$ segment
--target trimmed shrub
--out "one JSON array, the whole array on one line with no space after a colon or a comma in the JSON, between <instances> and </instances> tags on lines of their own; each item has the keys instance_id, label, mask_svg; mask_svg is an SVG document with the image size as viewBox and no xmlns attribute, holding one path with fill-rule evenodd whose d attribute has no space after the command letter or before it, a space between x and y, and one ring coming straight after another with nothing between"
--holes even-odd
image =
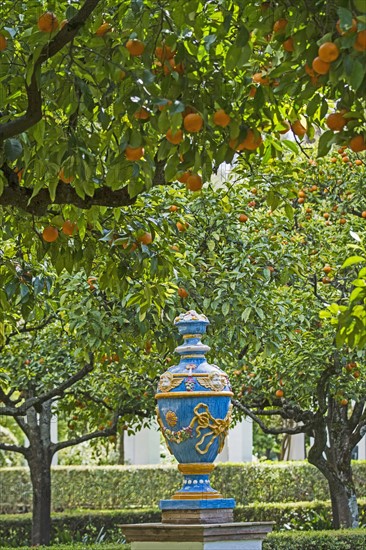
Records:
<instances>
[{"instance_id":1,"label":"trimmed shrub","mask_svg":"<svg viewBox=\"0 0 366 550\"><path fill-rule=\"evenodd\" d=\"M161 514L158 508L153 509L131 510L95 511L78 510L52 514L52 543L88 542L105 541L113 543L117 542L122 543L124 539L120 525L126 523L153 523L161 521ZM300 503L264 503L241 506L234 509L234 521L241 522L264 521L275 521L274 530L316 530L329 529L331 525L331 511L330 502L304 502ZM16 547L30 540L31 526L31 514L19 514L17 515L0 515L0 541L6 541L9 547ZM366 520L366 500L360 502L361 517Z\"/></svg>"},{"instance_id":2,"label":"trimmed shrub","mask_svg":"<svg viewBox=\"0 0 366 550\"><path fill-rule=\"evenodd\" d=\"M181 486L182 478L176 467L148 466L105 466L101 467L59 466L52 469L52 498L54 511L61 511L78 508L95 509L140 508L156 506L159 499L167 499ZM238 505L245 505L256 502L286 502L324 500L330 498L326 480L315 467L305 462L295 462L266 463L218 464L211 477L213 486L227 497L234 497ZM5 513L25 512L31 510L32 492L28 468L2 468L0 472L1 483L0 504L0 512ZM358 497L366 497L366 461L353 461L353 469Z\"/></svg>"},{"instance_id":3,"label":"trimmed shrub","mask_svg":"<svg viewBox=\"0 0 366 550\"><path fill-rule=\"evenodd\" d=\"M272 533L263 541L263 550L364 550L366 547L366 531L361 529L353 530L329 531L308 532Z\"/></svg>"},{"instance_id":4,"label":"trimmed shrub","mask_svg":"<svg viewBox=\"0 0 366 550\"><path fill-rule=\"evenodd\" d=\"M126 544L90 544L84 544L66 544L47 546L41 546L37 547L37 550L130 550L130 545ZM22 547L13 548L13 550L29 550L29 546L20 546ZM0 550L8 550L9 547L0 546Z\"/></svg>"}]
</instances>

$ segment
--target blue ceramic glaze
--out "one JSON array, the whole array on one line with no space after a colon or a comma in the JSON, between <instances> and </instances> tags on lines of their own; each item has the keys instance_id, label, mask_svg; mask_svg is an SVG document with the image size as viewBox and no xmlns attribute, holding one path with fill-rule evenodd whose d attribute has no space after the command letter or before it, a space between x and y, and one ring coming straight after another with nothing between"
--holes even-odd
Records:
<instances>
[{"instance_id":1,"label":"blue ceramic glaze","mask_svg":"<svg viewBox=\"0 0 366 550\"><path fill-rule=\"evenodd\" d=\"M204 355L211 349L200 341L210 321L203 315L199 315L194 311L188 311L175 319L175 324L184 339L184 343L176 348L181 357L179 364L171 367L161 375L156 396L158 421L169 449L174 455L180 464L185 465L183 486L172 499L182 499L187 503L190 498L194 500L211 499L222 500L221 496L210 486L209 473L212 469L203 465L211 465L223 447L231 419L231 400L232 394L229 379L225 372L215 365L208 364Z\"/></svg>"}]
</instances>

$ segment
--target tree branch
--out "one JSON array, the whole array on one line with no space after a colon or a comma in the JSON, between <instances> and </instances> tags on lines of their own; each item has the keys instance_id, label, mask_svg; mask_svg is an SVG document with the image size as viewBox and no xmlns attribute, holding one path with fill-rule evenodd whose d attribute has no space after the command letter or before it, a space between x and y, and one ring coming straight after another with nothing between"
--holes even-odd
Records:
<instances>
[{"instance_id":1,"label":"tree branch","mask_svg":"<svg viewBox=\"0 0 366 550\"><path fill-rule=\"evenodd\" d=\"M1 168L10 185L4 188L3 193L0 198L0 205L16 207L36 216L40 216L45 214L49 206L53 204L71 204L82 209L89 209L93 206L121 207L130 205L135 202L136 197L132 198L129 195L127 186L114 191L109 187L103 186L96 189L92 197L88 196L81 198L73 187L65 184L60 180L56 191L55 200L52 202L47 188L41 189L39 193L31 200L33 189L17 185L15 186L13 180L17 180L15 172L8 166L4 163ZM164 161L157 162L154 176L152 186L165 185L170 185L165 181L164 170Z\"/></svg>"},{"instance_id":2,"label":"tree branch","mask_svg":"<svg viewBox=\"0 0 366 550\"><path fill-rule=\"evenodd\" d=\"M0 408L0 416L23 416L32 407L36 407L56 396L62 395L66 389L72 386L91 372L94 367L94 358L92 354L90 354L90 363L87 364L75 374L63 382L58 386L49 391L42 394L37 397L32 397L26 400L18 407L13 407L6 405Z\"/></svg>"},{"instance_id":3,"label":"tree branch","mask_svg":"<svg viewBox=\"0 0 366 550\"><path fill-rule=\"evenodd\" d=\"M16 445L1 443L0 441L0 450L19 453L23 455L24 457L27 453L27 449L24 447Z\"/></svg>"},{"instance_id":4,"label":"tree branch","mask_svg":"<svg viewBox=\"0 0 366 550\"><path fill-rule=\"evenodd\" d=\"M311 425L311 423L299 425L292 428L288 427L274 428L269 428L259 417L259 416L237 400L233 399L232 401L233 405L240 409L242 411L260 426L264 433L275 435L282 434L286 433L292 435L307 432Z\"/></svg>"},{"instance_id":5,"label":"tree branch","mask_svg":"<svg viewBox=\"0 0 366 550\"><path fill-rule=\"evenodd\" d=\"M34 326L28 327L25 325L17 330L12 332L8 334L5 340L5 344L4 345L0 347L1 351L5 345L7 345L12 337L22 333L30 332L42 329L50 323L52 319L56 317L54 314L50 316L44 321L38 325Z\"/></svg>"},{"instance_id":6,"label":"tree branch","mask_svg":"<svg viewBox=\"0 0 366 550\"><path fill-rule=\"evenodd\" d=\"M76 14L70 20L48 43L44 45L38 58L34 64L31 76L25 87L28 101L26 113L22 116L14 120L9 121L0 125L0 142L6 139L19 134L27 130L37 123L42 117L42 98L38 80L39 72L42 64L56 54L68 43L74 38L83 24L97 6L100 0L86 0L84 4Z\"/></svg>"}]
</instances>

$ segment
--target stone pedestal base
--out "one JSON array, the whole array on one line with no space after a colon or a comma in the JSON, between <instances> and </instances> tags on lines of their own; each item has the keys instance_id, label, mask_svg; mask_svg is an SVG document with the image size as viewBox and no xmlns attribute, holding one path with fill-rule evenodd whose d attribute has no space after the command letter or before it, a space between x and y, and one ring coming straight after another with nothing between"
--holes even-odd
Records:
<instances>
[{"instance_id":1,"label":"stone pedestal base","mask_svg":"<svg viewBox=\"0 0 366 550\"><path fill-rule=\"evenodd\" d=\"M128 543L131 543L132 550L262 550L262 541L272 529L273 522L252 522L250 523L230 523L201 525L195 524L165 524L159 523L120 525Z\"/></svg>"}]
</instances>

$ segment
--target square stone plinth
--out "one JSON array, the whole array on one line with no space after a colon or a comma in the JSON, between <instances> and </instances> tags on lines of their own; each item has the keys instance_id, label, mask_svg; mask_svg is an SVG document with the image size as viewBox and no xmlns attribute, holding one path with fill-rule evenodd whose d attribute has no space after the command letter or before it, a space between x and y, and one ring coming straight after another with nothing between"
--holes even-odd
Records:
<instances>
[{"instance_id":1,"label":"square stone plinth","mask_svg":"<svg viewBox=\"0 0 366 550\"><path fill-rule=\"evenodd\" d=\"M262 550L262 541L268 533L272 530L273 522L252 522L250 523L194 524L171 524L161 523L121 525L121 529L131 546L132 550Z\"/></svg>"}]
</instances>

